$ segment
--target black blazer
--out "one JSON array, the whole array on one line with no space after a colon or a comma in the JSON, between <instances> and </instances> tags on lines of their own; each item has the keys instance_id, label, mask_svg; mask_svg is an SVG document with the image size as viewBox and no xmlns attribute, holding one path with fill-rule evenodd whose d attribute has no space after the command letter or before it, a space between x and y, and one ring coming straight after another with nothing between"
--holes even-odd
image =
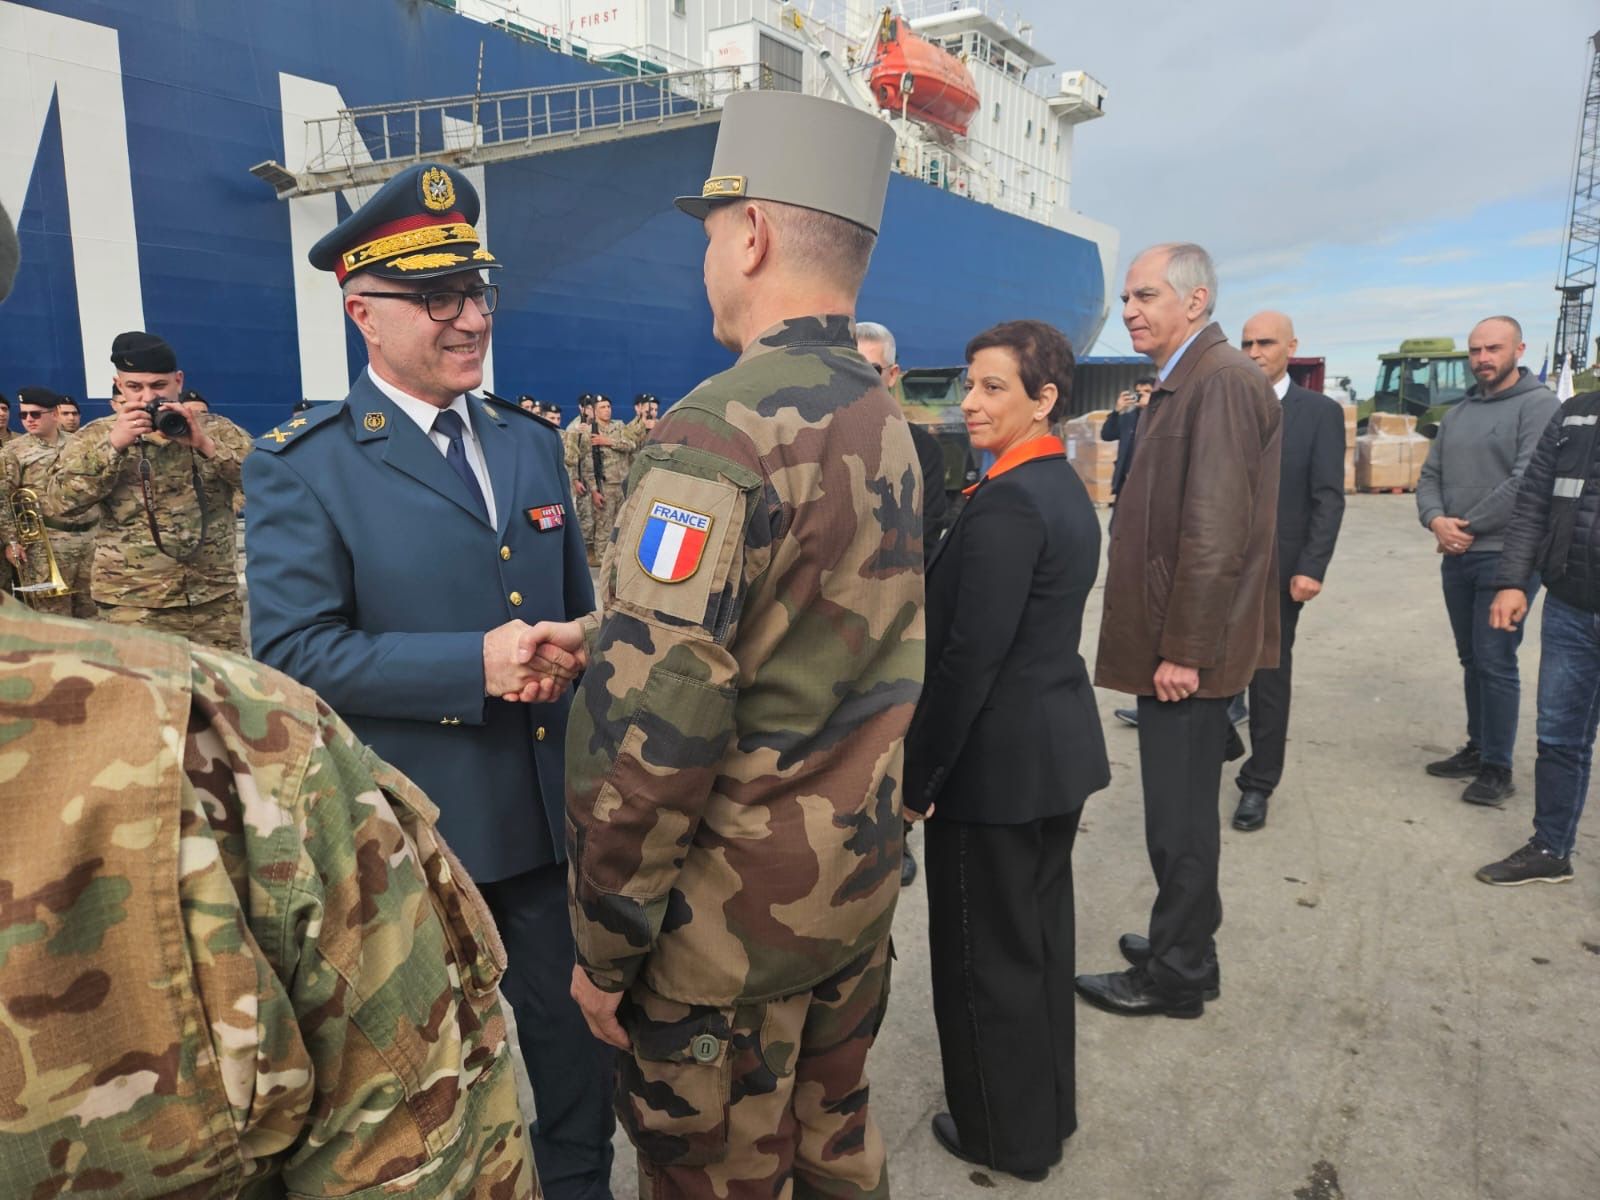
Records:
<instances>
[{"instance_id":1,"label":"black blazer","mask_svg":"<svg viewBox=\"0 0 1600 1200\"><path fill-rule=\"evenodd\" d=\"M1345 509L1344 478L1345 430L1343 407L1330 397L1291 384L1283 400L1282 465L1278 506L1278 533L1280 586L1286 590L1293 575L1305 575L1322 582L1332 556Z\"/></svg>"},{"instance_id":2,"label":"black blazer","mask_svg":"<svg viewBox=\"0 0 1600 1200\"><path fill-rule=\"evenodd\" d=\"M1101 426L1101 440L1118 442L1118 451L1111 486L1113 497L1118 494L1132 464L1138 424L1142 409L1135 407L1119 414L1114 408Z\"/></svg>"},{"instance_id":3,"label":"black blazer","mask_svg":"<svg viewBox=\"0 0 1600 1200\"><path fill-rule=\"evenodd\" d=\"M983 824L1017 824L1077 811L1089 795L1109 783L1109 770L1094 691L1079 646L1084 606L1099 569L1100 526L1082 483L1062 454L1029 461L980 484L935 554L926 578L927 679L906 740L906 807L922 811L937 802L937 816Z\"/></svg>"}]
</instances>

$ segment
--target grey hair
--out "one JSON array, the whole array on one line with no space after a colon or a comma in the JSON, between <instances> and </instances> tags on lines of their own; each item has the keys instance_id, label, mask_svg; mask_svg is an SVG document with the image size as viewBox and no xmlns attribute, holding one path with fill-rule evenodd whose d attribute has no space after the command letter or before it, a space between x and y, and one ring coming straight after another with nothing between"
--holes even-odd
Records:
<instances>
[{"instance_id":1,"label":"grey hair","mask_svg":"<svg viewBox=\"0 0 1600 1200\"><path fill-rule=\"evenodd\" d=\"M857 321L856 326L857 342L866 341L884 346L885 356L891 366L897 362L897 345L894 336L886 326L875 322Z\"/></svg>"},{"instance_id":2,"label":"grey hair","mask_svg":"<svg viewBox=\"0 0 1600 1200\"><path fill-rule=\"evenodd\" d=\"M1208 318L1214 314L1217 297L1217 277L1213 260L1204 248L1194 243L1165 243L1150 247L1139 255L1162 252L1168 255L1165 271L1166 281L1180 297L1185 299L1195 290L1202 288L1207 290L1207 304L1203 315Z\"/></svg>"}]
</instances>

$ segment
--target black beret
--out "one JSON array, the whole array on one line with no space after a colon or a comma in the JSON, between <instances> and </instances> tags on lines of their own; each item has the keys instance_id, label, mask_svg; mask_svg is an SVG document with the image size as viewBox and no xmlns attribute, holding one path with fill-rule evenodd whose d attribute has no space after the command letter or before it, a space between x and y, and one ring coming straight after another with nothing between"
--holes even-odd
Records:
<instances>
[{"instance_id":1,"label":"black beret","mask_svg":"<svg viewBox=\"0 0 1600 1200\"><path fill-rule=\"evenodd\" d=\"M602 402L611 403L611 399L608 395L597 393L590 397L592 403L598 403Z\"/></svg>"},{"instance_id":2,"label":"black beret","mask_svg":"<svg viewBox=\"0 0 1600 1200\"><path fill-rule=\"evenodd\" d=\"M17 399L19 404L25 403L53 410L67 398L48 389L39 387L24 387L19 390Z\"/></svg>"},{"instance_id":3,"label":"black beret","mask_svg":"<svg viewBox=\"0 0 1600 1200\"><path fill-rule=\"evenodd\" d=\"M441 164L428 162L412 166L392 177L362 206L311 247L308 257L312 267L333 272L341 283L352 273L363 271L383 278L421 280L501 266L482 244L475 226L481 209L477 190L463 173Z\"/></svg>"},{"instance_id":4,"label":"black beret","mask_svg":"<svg viewBox=\"0 0 1600 1200\"><path fill-rule=\"evenodd\" d=\"M178 368L176 355L170 345L156 335L140 331L120 333L114 340L111 355L111 363L120 370L156 374L168 374L176 372Z\"/></svg>"},{"instance_id":5,"label":"black beret","mask_svg":"<svg viewBox=\"0 0 1600 1200\"><path fill-rule=\"evenodd\" d=\"M657 402L657 398L654 394L648 393L640 393L635 396L634 401L635 405L643 403L653 403Z\"/></svg>"}]
</instances>

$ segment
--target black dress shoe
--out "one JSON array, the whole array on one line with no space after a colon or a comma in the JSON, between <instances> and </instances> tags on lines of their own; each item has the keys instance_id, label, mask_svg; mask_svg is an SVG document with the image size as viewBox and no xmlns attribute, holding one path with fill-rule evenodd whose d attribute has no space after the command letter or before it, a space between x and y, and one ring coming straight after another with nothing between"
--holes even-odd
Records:
<instances>
[{"instance_id":1,"label":"black dress shoe","mask_svg":"<svg viewBox=\"0 0 1600 1200\"><path fill-rule=\"evenodd\" d=\"M1150 959L1150 943L1145 936L1134 933L1126 933L1119 938L1118 947L1125 960L1133 966L1143 968ZM1214 1001L1220 998L1220 968L1214 961L1211 965L1211 979L1202 992L1202 998L1206 1001Z\"/></svg>"},{"instance_id":2,"label":"black dress shoe","mask_svg":"<svg viewBox=\"0 0 1600 1200\"><path fill-rule=\"evenodd\" d=\"M1243 791L1232 820L1233 828L1242 831L1253 831L1261 828L1265 824L1268 808L1268 794L1257 789L1248 789Z\"/></svg>"},{"instance_id":3,"label":"black dress shoe","mask_svg":"<svg viewBox=\"0 0 1600 1200\"><path fill-rule=\"evenodd\" d=\"M1158 988L1143 967L1133 967L1126 971L1076 977L1075 986L1077 993L1095 1006L1118 1015L1139 1016L1161 1015L1184 1019L1198 1018L1204 1014L1203 992L1171 992Z\"/></svg>"},{"instance_id":4,"label":"black dress shoe","mask_svg":"<svg viewBox=\"0 0 1600 1200\"><path fill-rule=\"evenodd\" d=\"M1137 727L1138 723L1138 714L1136 709L1130 708L1113 709L1115 718L1130 726Z\"/></svg>"},{"instance_id":5,"label":"black dress shoe","mask_svg":"<svg viewBox=\"0 0 1600 1200\"><path fill-rule=\"evenodd\" d=\"M900 875L900 882L902 887L910 886L914 881L917 875L918 865L911 850L907 847L903 851L902 865Z\"/></svg>"},{"instance_id":6,"label":"black dress shoe","mask_svg":"<svg viewBox=\"0 0 1600 1200\"><path fill-rule=\"evenodd\" d=\"M937 1142L949 1153L960 1160L992 1170L1003 1170L964 1151L960 1143L959 1135L953 1117L948 1113L937 1113L932 1120L932 1131ZM1006 1173L1027 1182L1043 1182L1049 1175L1048 1167L1030 1170L1006 1170Z\"/></svg>"}]
</instances>

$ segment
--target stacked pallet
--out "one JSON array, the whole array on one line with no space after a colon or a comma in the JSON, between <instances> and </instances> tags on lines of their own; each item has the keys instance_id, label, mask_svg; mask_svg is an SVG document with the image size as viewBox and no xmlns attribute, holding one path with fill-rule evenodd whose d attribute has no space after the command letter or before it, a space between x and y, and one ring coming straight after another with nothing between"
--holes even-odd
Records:
<instances>
[{"instance_id":1,"label":"stacked pallet","mask_svg":"<svg viewBox=\"0 0 1600 1200\"><path fill-rule=\"evenodd\" d=\"M1100 440L1101 428L1109 414L1108 409L1088 413L1066 422L1063 428L1063 436L1069 461L1084 484L1092 501L1097 504L1109 504L1112 499L1111 486L1118 450L1118 442Z\"/></svg>"},{"instance_id":2,"label":"stacked pallet","mask_svg":"<svg viewBox=\"0 0 1600 1200\"><path fill-rule=\"evenodd\" d=\"M1359 492L1414 492L1429 448L1429 440L1416 432L1416 417L1408 415L1375 413L1369 418L1368 432L1355 440L1355 486Z\"/></svg>"}]
</instances>

